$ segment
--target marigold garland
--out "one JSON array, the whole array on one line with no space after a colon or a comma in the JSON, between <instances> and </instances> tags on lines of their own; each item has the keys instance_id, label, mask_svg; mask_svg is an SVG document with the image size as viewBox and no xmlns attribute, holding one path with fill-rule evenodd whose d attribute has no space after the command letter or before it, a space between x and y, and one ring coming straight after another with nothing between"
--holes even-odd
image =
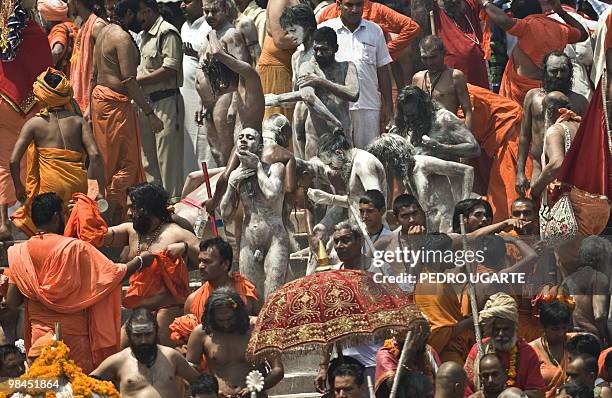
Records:
<instances>
[{"instance_id":1,"label":"marigold garland","mask_svg":"<svg viewBox=\"0 0 612 398\"><path fill-rule=\"evenodd\" d=\"M62 341L56 341L50 346L44 348L40 357L36 359L28 371L19 378L23 379L44 378L65 378L71 385L74 398L91 398L93 393L110 398L120 398L119 393L111 382L96 380L84 374L79 366L68 358L69 349ZM47 398L56 398L56 392L31 389L27 389L25 393L35 397L40 396ZM16 391L8 393L0 393L0 398L10 398Z\"/></svg>"},{"instance_id":2,"label":"marigold garland","mask_svg":"<svg viewBox=\"0 0 612 398\"><path fill-rule=\"evenodd\" d=\"M509 388L516 385L517 370L516 371L518 349L517 345L514 345L511 350L510 355L509 368L507 374L508 375L508 379L506 384Z\"/></svg>"}]
</instances>

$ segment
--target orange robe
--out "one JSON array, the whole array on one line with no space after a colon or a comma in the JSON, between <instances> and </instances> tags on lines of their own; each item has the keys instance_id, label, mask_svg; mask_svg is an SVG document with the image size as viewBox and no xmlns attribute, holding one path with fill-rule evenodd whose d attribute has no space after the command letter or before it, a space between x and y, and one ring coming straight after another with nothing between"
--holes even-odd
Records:
<instances>
[{"instance_id":1,"label":"orange robe","mask_svg":"<svg viewBox=\"0 0 612 398\"><path fill-rule=\"evenodd\" d=\"M260 77L264 94L280 94L292 91L292 70L291 59L295 50L283 50L276 47L271 36L266 35L262 48L262 51L257 68L257 71ZM274 113L281 113L291 121L293 113L293 107L282 107L266 107L264 116L264 120Z\"/></svg>"},{"instance_id":2,"label":"orange robe","mask_svg":"<svg viewBox=\"0 0 612 398\"><path fill-rule=\"evenodd\" d=\"M37 111L36 99L33 95L33 84L39 74L52 64L52 58L46 34L35 21L29 20L25 29L20 32L23 40L19 46L17 57L11 62L0 62L0 196L0 205L14 205L16 201L14 186L10 173L9 162L12 152L22 127L28 119L34 116ZM25 175L25 158L22 162L22 182Z\"/></svg>"},{"instance_id":3,"label":"orange robe","mask_svg":"<svg viewBox=\"0 0 612 398\"><path fill-rule=\"evenodd\" d=\"M523 111L521 106L516 102L474 85L468 84L468 90L473 108L472 118L473 132L474 136L482 148L482 155L474 161L475 173L475 178L486 191L487 198L492 207L494 216L493 223L509 219L512 202L519 197L515 189L516 169L518 154L518 147ZM531 160L527 159L526 174L531 176Z\"/></svg>"},{"instance_id":4,"label":"orange robe","mask_svg":"<svg viewBox=\"0 0 612 398\"><path fill-rule=\"evenodd\" d=\"M564 357L559 366L552 363L548 354L540 348L536 342L539 338L538 339L530 342L529 345L533 348L537 355L540 362L540 370L543 379L546 385L545 398L552 398L556 397L556 392L558 388L566 382L567 376L565 371L569 361L569 354L566 350ZM568 333L566 336L566 342L577 334L578 333Z\"/></svg>"},{"instance_id":5,"label":"orange robe","mask_svg":"<svg viewBox=\"0 0 612 398\"><path fill-rule=\"evenodd\" d=\"M230 277L234 283L234 289L241 297L245 304L248 303L249 298L254 300L258 300L255 287L248 279L238 272L233 272ZM191 304L190 310L192 314L195 314L198 319L201 320L206 302L214 289L210 282L205 282L196 292L196 293Z\"/></svg>"},{"instance_id":6,"label":"orange robe","mask_svg":"<svg viewBox=\"0 0 612 398\"><path fill-rule=\"evenodd\" d=\"M90 86L93 70L93 55L94 45L92 36L93 26L98 20L103 21L93 13L89 17L83 24L78 32L71 59L70 60L70 70L71 84L73 88L73 96L83 113L89 105Z\"/></svg>"},{"instance_id":7,"label":"orange robe","mask_svg":"<svg viewBox=\"0 0 612 398\"><path fill-rule=\"evenodd\" d=\"M51 30L48 36L49 43L51 50L56 44L60 44L64 47L59 62L56 66L57 69L65 73L70 78L70 59L72 55L72 50L78 30L76 26L71 21L67 21L55 25Z\"/></svg>"},{"instance_id":8,"label":"orange robe","mask_svg":"<svg viewBox=\"0 0 612 398\"><path fill-rule=\"evenodd\" d=\"M183 303L190 293L188 273L184 260L180 257L173 259L163 254L156 254L156 257L151 266L131 275L129 279L129 287L123 301L124 307L131 309L139 307L144 299L148 298L161 293L164 290L171 294L176 300Z\"/></svg>"},{"instance_id":9,"label":"orange robe","mask_svg":"<svg viewBox=\"0 0 612 398\"><path fill-rule=\"evenodd\" d=\"M607 369L605 367L605 361L607 356L611 351L612 353L612 347L609 347L601 352L599 357L598 360L598 366L599 372L598 377L602 378L608 382L612 381L612 376L607 373Z\"/></svg>"},{"instance_id":10,"label":"orange robe","mask_svg":"<svg viewBox=\"0 0 612 398\"><path fill-rule=\"evenodd\" d=\"M23 206L19 208L11 218L14 224L27 235L32 236L37 230L30 217L31 203L34 197L42 193L53 192L59 195L67 210L67 203L74 193L80 192L86 194L88 189L87 173L85 169L83 153L66 149L54 148L38 148L32 142L28 149L27 158L26 201Z\"/></svg>"},{"instance_id":11,"label":"orange robe","mask_svg":"<svg viewBox=\"0 0 612 398\"><path fill-rule=\"evenodd\" d=\"M69 218L65 225L64 236L77 238L98 247L102 246L103 240L108 228L106 223L100 213L96 202L84 194L78 193L71 198L76 202L72 210Z\"/></svg>"},{"instance_id":12,"label":"orange robe","mask_svg":"<svg viewBox=\"0 0 612 398\"><path fill-rule=\"evenodd\" d=\"M107 87L97 85L93 90L91 109L93 133L104 161L106 181L106 197L108 201L117 204L122 215L125 213L127 188L132 185L145 181L141 155L141 147L139 127L137 115L129 97L114 91Z\"/></svg>"},{"instance_id":13,"label":"orange robe","mask_svg":"<svg viewBox=\"0 0 612 398\"><path fill-rule=\"evenodd\" d=\"M515 25L506 32L517 37L518 41L507 63L501 83L500 94L517 102L522 105L526 94L531 89L540 87L541 81L527 78L518 74L513 59L517 51L522 51L536 67L540 68L544 56L551 51L563 51L567 44L572 44L580 41L580 31L574 28L540 14L528 16L522 19L516 19Z\"/></svg>"},{"instance_id":14,"label":"orange robe","mask_svg":"<svg viewBox=\"0 0 612 398\"><path fill-rule=\"evenodd\" d=\"M452 286L446 283L418 283L415 288L414 296L416 306L429 321L431 328L431 334L428 344L431 345L438 354L442 362L453 361L462 364L465 360L469 348L470 338L470 333L467 331L453 338L451 336L454 328L463 318L458 298ZM422 272L431 272L424 269Z\"/></svg>"},{"instance_id":15,"label":"orange robe","mask_svg":"<svg viewBox=\"0 0 612 398\"><path fill-rule=\"evenodd\" d=\"M56 322L61 323L63 340L71 349L71 357L87 373L92 371L106 358L119 350L121 318L120 306L121 282L128 268L123 264L114 264L92 246L80 240L53 234L36 235L25 243L19 244L9 248L10 280L27 299L26 304L25 336L26 350L53 331Z\"/></svg>"}]
</instances>

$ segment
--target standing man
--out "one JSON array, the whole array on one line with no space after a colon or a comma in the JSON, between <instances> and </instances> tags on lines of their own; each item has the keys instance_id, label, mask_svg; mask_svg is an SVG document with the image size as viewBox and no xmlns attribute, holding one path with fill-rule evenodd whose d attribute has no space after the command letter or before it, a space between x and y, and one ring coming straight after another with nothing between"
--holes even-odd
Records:
<instances>
[{"instance_id":1,"label":"standing man","mask_svg":"<svg viewBox=\"0 0 612 398\"><path fill-rule=\"evenodd\" d=\"M53 66L68 76L70 71L70 60L77 33L77 29L68 16L68 4L62 0L42 0L37 2L37 7L43 21L43 25L48 34L49 42L52 52L53 62Z\"/></svg>"},{"instance_id":2,"label":"standing man","mask_svg":"<svg viewBox=\"0 0 612 398\"><path fill-rule=\"evenodd\" d=\"M140 0L137 18L142 26L142 41L140 47L141 55L137 79L145 94L149 96L154 113L163 123L163 130L156 134L155 127L151 123L147 114L140 112L140 127L142 134L143 156L143 164L147 181L161 184L170 194L171 204L179 200L183 183L183 168L176 165L175 161L183 157L184 141L183 129L184 117L184 104L179 88L183 83L183 73L182 69L183 49L180 34L177 29L160 15L156 0Z\"/></svg>"},{"instance_id":3,"label":"standing man","mask_svg":"<svg viewBox=\"0 0 612 398\"><path fill-rule=\"evenodd\" d=\"M414 39L419 36L421 29L419 25L409 17L391 8L384 4L368 0L364 0L362 14L362 18L375 23L380 26L384 33L386 38L390 38L393 33L393 38L388 41L387 46L394 65L400 66L400 70L404 72L402 67L407 67L408 73L413 69L412 65L400 65L400 61L411 61L410 57L403 57L405 53L409 52ZM316 17L319 24L333 18L337 18L340 14L340 7L336 4L326 8ZM405 74L399 74L400 80L396 81L398 89L402 87L407 83L403 78Z\"/></svg>"},{"instance_id":4,"label":"standing man","mask_svg":"<svg viewBox=\"0 0 612 398\"><path fill-rule=\"evenodd\" d=\"M33 84L39 74L52 64L52 59L46 34L31 16L36 3L32 0L8 0L9 10L27 15L25 21L16 25L17 31L21 33L23 40L15 45L11 42L0 50L0 112L1 116L0 121L0 241L12 239L8 209L16 203L14 186L11 182L9 163L11 155L21 129L25 122L37 113L36 102L32 92ZM0 31L9 31L8 20L0 20Z\"/></svg>"},{"instance_id":5,"label":"standing man","mask_svg":"<svg viewBox=\"0 0 612 398\"><path fill-rule=\"evenodd\" d=\"M32 219L40 233L26 242L9 248L8 254L11 271L6 305L10 309L16 309L26 300L25 338L26 351L39 340L47 338L55 333L55 323L59 322L62 327L62 338L70 349L72 358L86 373L90 372L108 356L116 352L119 346L120 334L120 304L121 282L130 275L151 264L154 257L149 253L143 252L126 264L114 264L91 245L81 240L62 236L64 228L63 200L54 193L45 193L34 198L32 205Z\"/></svg>"},{"instance_id":6,"label":"standing man","mask_svg":"<svg viewBox=\"0 0 612 398\"><path fill-rule=\"evenodd\" d=\"M182 64L184 80L180 90L184 101L185 110L184 115L184 143L183 172L185 176L194 171L200 169L203 161L207 162L209 168L213 167L206 131L203 125L196 122L196 114L201 108L200 98L196 90L196 72L198 65L200 51L206 46L206 37L211 29L204 16L202 6L202 0L184 0L180 5L186 20L181 29L181 37L183 44L184 55Z\"/></svg>"},{"instance_id":7,"label":"standing man","mask_svg":"<svg viewBox=\"0 0 612 398\"><path fill-rule=\"evenodd\" d=\"M447 51L444 58L444 63L450 67L460 70L465 74L468 83L488 89L489 83L485 55L487 51L484 45L484 37L479 16L481 8L476 0L415 0L411 2L412 15L427 34L433 34L439 36ZM430 23L430 12L434 13L434 27Z\"/></svg>"},{"instance_id":8,"label":"standing man","mask_svg":"<svg viewBox=\"0 0 612 398\"><path fill-rule=\"evenodd\" d=\"M127 14L129 9L133 15L137 12L138 0L121 0L115 9L116 13L112 17L112 22L101 30L94 52L94 85L91 96L91 121L94 135L104 161L106 181L105 186L109 208L105 213L109 225L116 225L125 219L127 198L126 191L128 187L144 181L144 173L141 157L141 137L136 110L132 104L132 100L142 109L155 131L162 131L163 123L155 114L136 79L139 56L138 50L128 30L127 25L134 25L134 21L122 25L119 7Z\"/></svg>"},{"instance_id":9,"label":"standing man","mask_svg":"<svg viewBox=\"0 0 612 398\"><path fill-rule=\"evenodd\" d=\"M386 203L384 195L379 190L369 190L359 199L359 214L367 229L368 234L373 244L383 237L391 235L391 231L383 222L386 211Z\"/></svg>"},{"instance_id":10,"label":"standing man","mask_svg":"<svg viewBox=\"0 0 612 398\"><path fill-rule=\"evenodd\" d=\"M339 62L350 61L356 64L360 89L359 101L351 104L350 110L352 123L352 132L346 132L347 136L352 138L353 147L362 149L380 135L381 119L384 125L393 120L393 104L391 92L391 77L388 65L392 60L387 47L382 29L375 23L362 18L364 4L363 0L337 0L340 16L322 23L318 27L329 26L336 32L339 48L335 58Z\"/></svg>"},{"instance_id":11,"label":"standing man","mask_svg":"<svg viewBox=\"0 0 612 398\"><path fill-rule=\"evenodd\" d=\"M90 112L89 108L92 85L92 78L94 70L93 56L95 43L100 32L106 24L106 15L102 0L70 0L69 4L71 16L77 16L81 18L83 22L78 31L70 62L70 72L71 84L73 87L74 97L81 110L84 114L85 120L89 120Z\"/></svg>"},{"instance_id":12,"label":"standing man","mask_svg":"<svg viewBox=\"0 0 612 398\"><path fill-rule=\"evenodd\" d=\"M548 0L555 12L565 21L566 25L547 17L543 14L539 3L529 0L516 1L512 3L512 13L523 18L511 18L501 9L488 0L479 0L491 21L508 33L518 38L505 69L501 84L500 94L522 104L529 89L540 87L542 72L540 66L545 55L553 50L561 51L569 44L583 41L588 38L588 34L582 25L563 9L559 0Z\"/></svg>"}]
</instances>

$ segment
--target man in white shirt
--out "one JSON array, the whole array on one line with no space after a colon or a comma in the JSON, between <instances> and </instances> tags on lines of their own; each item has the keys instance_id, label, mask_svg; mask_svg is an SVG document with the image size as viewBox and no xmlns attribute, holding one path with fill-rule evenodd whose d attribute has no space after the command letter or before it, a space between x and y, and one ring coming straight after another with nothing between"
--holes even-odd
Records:
<instances>
[{"instance_id":1,"label":"man in white shirt","mask_svg":"<svg viewBox=\"0 0 612 398\"><path fill-rule=\"evenodd\" d=\"M319 25L319 27L327 26L333 28L337 35L339 49L335 58L338 62L351 61L357 66L360 91L360 95L357 103L351 103L350 109L353 132L346 132L347 137L351 137L354 147L363 148L380 135L381 116L385 125L392 120L393 108L391 89L391 77L388 65L393 61L389 54L382 29L375 23L362 19L363 5L363 0L337 0L340 13L340 17L329 20Z\"/></svg>"},{"instance_id":2,"label":"man in white shirt","mask_svg":"<svg viewBox=\"0 0 612 398\"><path fill-rule=\"evenodd\" d=\"M201 168L201 162L206 161L209 168L214 167L214 161L211 154L206 133L204 126L196 123L196 113L201 110L200 98L196 90L195 76L199 58L199 53L205 45L207 35L211 28L206 21L203 15L202 0L183 0L181 6L186 20L181 29L181 38L184 46L183 69L184 78L181 90L185 106L184 150L183 167L185 176L192 172Z\"/></svg>"}]
</instances>

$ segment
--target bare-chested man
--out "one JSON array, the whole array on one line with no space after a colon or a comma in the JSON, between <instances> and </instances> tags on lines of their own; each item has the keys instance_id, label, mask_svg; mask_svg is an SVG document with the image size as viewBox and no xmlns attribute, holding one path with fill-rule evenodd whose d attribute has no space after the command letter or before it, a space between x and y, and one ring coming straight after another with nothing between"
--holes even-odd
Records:
<instances>
[{"instance_id":1,"label":"bare-chested man","mask_svg":"<svg viewBox=\"0 0 612 398\"><path fill-rule=\"evenodd\" d=\"M202 102L202 120L207 130L208 138L212 154L218 166L223 166L227 164L233 144L236 125L243 121L241 117L246 111L242 107L249 104L243 104L245 93L235 93L239 78L234 74L243 74L230 65L241 61L248 65L251 70L252 59L243 35L233 24L232 11L229 0L203 0L203 10L206 21L213 30L208 37L208 43L204 44L200 59L201 66L196 73L196 87ZM222 58L232 59L230 64ZM253 111L247 105L246 110ZM226 56L220 58L221 53Z\"/></svg>"},{"instance_id":2,"label":"bare-chested man","mask_svg":"<svg viewBox=\"0 0 612 398\"><path fill-rule=\"evenodd\" d=\"M412 84L428 92L432 99L436 100L445 108L455 114L456 114L460 106L465 117L465 123L468 129L472 131L472 107L468 91L466 78L463 72L458 69L450 68L445 65L444 60L446 53L442 40L436 36L426 36L419 44L421 60L427 69L416 73L412 80Z\"/></svg>"},{"instance_id":3,"label":"bare-chested man","mask_svg":"<svg viewBox=\"0 0 612 398\"><path fill-rule=\"evenodd\" d=\"M99 189L106 188L109 205L109 210L103 214L111 226L122 221L126 210L126 188L139 182L139 177L142 173L142 166L140 161L141 151L138 138L139 132L137 114L131 102L132 100L145 112L155 132L162 131L163 122L156 116L136 80L137 67L140 59L139 50L127 29L131 26L136 29L135 15L138 10L138 3L120 2L122 15L113 14L111 23L100 31L94 51L94 68L91 98L91 120L94 134L104 161L104 168L107 181ZM130 6L134 7L131 14L127 12Z\"/></svg>"},{"instance_id":4,"label":"bare-chested man","mask_svg":"<svg viewBox=\"0 0 612 398\"><path fill-rule=\"evenodd\" d=\"M314 228L314 232L326 241L328 234L332 227L347 217L343 209L351 206L355 209L360 198L369 190L377 190L383 193L387 201L387 182L385 170L381 162L372 154L364 150L352 147L343 132L321 135L317 163L324 163L325 172L318 176L333 186L335 194L318 189L308 189L307 196L316 205L329 205L326 215Z\"/></svg>"},{"instance_id":5,"label":"bare-chested man","mask_svg":"<svg viewBox=\"0 0 612 398\"><path fill-rule=\"evenodd\" d=\"M351 62L337 62L334 57L338 49L337 36L333 29L326 27L315 30L309 26L308 21L314 22L314 15L307 5L298 5L286 8L281 18L281 25L296 42L304 45L304 49L295 52L292 59L294 75L294 87L300 91L276 95L269 95L266 99L272 107L279 103L301 100L296 106L294 114L294 139L298 157L308 160L317 155L319 137L324 132L339 128L348 133L352 132L349 111L349 102L356 102L359 97L359 85L356 66Z\"/></svg>"},{"instance_id":6,"label":"bare-chested man","mask_svg":"<svg viewBox=\"0 0 612 398\"><path fill-rule=\"evenodd\" d=\"M416 151L416 155L426 155L457 162L461 158L472 158L480 155L480 147L473 135L457 117L450 111L444 108L434 100L423 90L415 86L405 86L398 95L397 102L396 127L395 132L400 135L409 138Z\"/></svg>"},{"instance_id":7,"label":"bare-chested man","mask_svg":"<svg viewBox=\"0 0 612 398\"><path fill-rule=\"evenodd\" d=\"M153 398L182 397L177 379L180 378L190 383L197 379L198 374L178 351L172 348L157 344L159 328L154 316L142 307L134 311L126 323L126 329L129 342L129 347L107 358L90 375L109 379L119 387L121 397L130 398L144 397Z\"/></svg>"},{"instance_id":8,"label":"bare-chested man","mask_svg":"<svg viewBox=\"0 0 612 398\"><path fill-rule=\"evenodd\" d=\"M199 250L199 242L195 235L172 222L171 215L168 210L169 194L162 188L153 184L145 183L128 188L128 212L131 222L124 223L109 229L104 238L103 245L111 247L129 247L126 257L130 259L135 257L144 250L159 253L167 250L174 255L185 257L185 263L193 269L197 267ZM157 319L160 329L160 343L171 346L170 333L168 327L176 317L183 315L184 300L179 300L162 284L161 291L149 297L141 297L140 306L157 312Z\"/></svg>"},{"instance_id":9,"label":"bare-chested man","mask_svg":"<svg viewBox=\"0 0 612 398\"><path fill-rule=\"evenodd\" d=\"M206 302L202 325L197 326L190 336L188 344L187 359L195 368L199 365L202 355L206 356L208 369L218 380L220 396L228 398L250 397L250 392L246 386L246 377L251 371L257 368L245 359L245 353L254 325L255 318L249 318L242 300L236 292L226 287L215 290ZM268 358L269 372L265 373L263 367L259 369L264 375L264 382L263 391L268 390L280 382L284 375L283 364L278 357Z\"/></svg>"},{"instance_id":10,"label":"bare-chested man","mask_svg":"<svg viewBox=\"0 0 612 398\"><path fill-rule=\"evenodd\" d=\"M44 110L27 121L22 128L12 153L10 161L10 168L17 199L24 205L12 217L13 223L31 237L37 230L29 216L32 197L47 192L55 192L62 198L65 207L74 192L87 193L87 178L97 180L102 186L97 199L104 197L104 173L102 161L94 138L88 125L72 106L71 86L67 78L63 73L51 69L39 76L34 85L34 95ZM29 198L26 198L26 189L21 180L21 160L32 142L37 149L27 161L33 163L28 169L27 181ZM89 165L86 173L83 152L89 157ZM64 170L59 176L57 170Z\"/></svg>"},{"instance_id":11,"label":"bare-chested man","mask_svg":"<svg viewBox=\"0 0 612 398\"><path fill-rule=\"evenodd\" d=\"M588 103L585 97L572 91L573 66L569 57L562 52L555 51L546 55L543 61L543 67L544 75L542 81L542 87L529 90L526 95L523 106L524 110L524 115L521 127L521 134L519 140L519 151L517 163L517 171L516 186L517 192L524 195L529 186L529 181L537 178L542 171L541 159L543 148L543 141L546 130L550 125L546 125L543 101L547 94L558 90L568 97L572 110L579 115L583 115ZM528 179L524 172L528 156L532 158L533 166L532 174Z\"/></svg>"},{"instance_id":12,"label":"bare-chested man","mask_svg":"<svg viewBox=\"0 0 612 398\"><path fill-rule=\"evenodd\" d=\"M577 271L566 277L563 283L576 300L576 307L573 313L573 322L576 330L593 333L602 341L604 346L608 346L610 341L608 333L607 320L609 301L609 269L611 262L612 245L606 239L596 236L590 236L583 240L579 250L580 266Z\"/></svg>"},{"instance_id":13,"label":"bare-chested man","mask_svg":"<svg viewBox=\"0 0 612 398\"><path fill-rule=\"evenodd\" d=\"M221 201L221 216L227 220L232 219L240 203L242 204L244 215L240 245L239 269L242 274L254 283L259 294L265 298L285 282L289 256L288 248L289 236L283 222L284 182L286 169L283 163L279 162L268 164L261 162L263 143L262 135L254 129L248 128L242 130L238 135L236 142L237 155L240 160L240 166L230 173L228 180L228 187Z\"/></svg>"},{"instance_id":14,"label":"bare-chested man","mask_svg":"<svg viewBox=\"0 0 612 398\"><path fill-rule=\"evenodd\" d=\"M234 0L230 0L230 13L235 27L242 35L248 49L250 57L250 65L255 68L261 54L261 47L259 43L257 28L253 20L248 17L241 12Z\"/></svg>"}]
</instances>

